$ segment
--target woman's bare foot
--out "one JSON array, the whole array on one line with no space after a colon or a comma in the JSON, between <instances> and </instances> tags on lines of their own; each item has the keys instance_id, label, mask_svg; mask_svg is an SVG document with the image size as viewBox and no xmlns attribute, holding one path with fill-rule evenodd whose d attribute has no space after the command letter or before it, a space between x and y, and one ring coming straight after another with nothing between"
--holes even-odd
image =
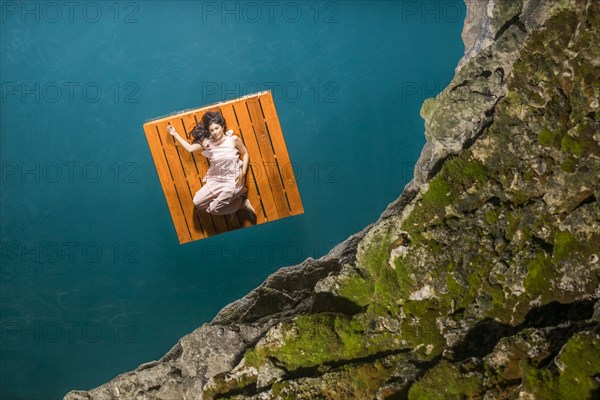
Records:
<instances>
[{"instance_id":1,"label":"woman's bare foot","mask_svg":"<svg viewBox=\"0 0 600 400\"><path fill-rule=\"evenodd\" d=\"M240 208L244 209L248 212L250 220L253 225L255 225L257 221L257 215L249 200L249 199L246 198L244 202L242 204Z\"/></svg>"}]
</instances>

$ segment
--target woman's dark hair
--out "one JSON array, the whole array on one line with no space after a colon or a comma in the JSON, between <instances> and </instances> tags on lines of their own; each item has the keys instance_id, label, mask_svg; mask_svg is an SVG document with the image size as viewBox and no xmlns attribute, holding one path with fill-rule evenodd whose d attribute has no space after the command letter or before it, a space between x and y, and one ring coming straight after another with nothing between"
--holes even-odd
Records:
<instances>
[{"instance_id":1,"label":"woman's dark hair","mask_svg":"<svg viewBox=\"0 0 600 400\"><path fill-rule=\"evenodd\" d=\"M193 138L193 143L197 143L202 144L204 140L210 137L210 133L209 133L208 129L205 129L202 123L197 123L188 134L190 136Z\"/></svg>"},{"instance_id":2,"label":"woman's dark hair","mask_svg":"<svg viewBox=\"0 0 600 400\"><path fill-rule=\"evenodd\" d=\"M201 122L204 126L204 128L208 131L211 124L217 124L223 127L223 131L227 131L226 121L220 112L213 112L209 111L204 114L202 118Z\"/></svg>"},{"instance_id":3,"label":"woman's dark hair","mask_svg":"<svg viewBox=\"0 0 600 400\"><path fill-rule=\"evenodd\" d=\"M220 112L206 112L203 116L200 122L197 123L189 133L193 138L193 143L198 143L202 144L204 140L210 137L209 127L213 124L217 124L222 126L224 131L227 132L227 127L226 122L224 118Z\"/></svg>"}]
</instances>

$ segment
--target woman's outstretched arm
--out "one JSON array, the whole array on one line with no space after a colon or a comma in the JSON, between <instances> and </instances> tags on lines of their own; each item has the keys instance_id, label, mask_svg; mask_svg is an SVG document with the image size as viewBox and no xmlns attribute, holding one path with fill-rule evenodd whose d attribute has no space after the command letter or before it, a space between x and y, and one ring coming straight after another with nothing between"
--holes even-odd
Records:
<instances>
[{"instance_id":1,"label":"woman's outstretched arm","mask_svg":"<svg viewBox=\"0 0 600 400\"><path fill-rule=\"evenodd\" d=\"M203 148L203 146L197 143L191 144L189 143L180 136L172 125L168 125L167 129L168 133L175 137L180 144L189 152L192 152L197 151Z\"/></svg>"}]
</instances>

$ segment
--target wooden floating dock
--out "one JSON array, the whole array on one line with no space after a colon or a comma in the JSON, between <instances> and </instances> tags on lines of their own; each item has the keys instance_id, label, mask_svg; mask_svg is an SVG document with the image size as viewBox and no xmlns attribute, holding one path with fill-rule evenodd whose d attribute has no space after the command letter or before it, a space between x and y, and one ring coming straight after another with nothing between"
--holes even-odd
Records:
<instances>
[{"instance_id":1,"label":"wooden floating dock","mask_svg":"<svg viewBox=\"0 0 600 400\"><path fill-rule=\"evenodd\" d=\"M202 179L209 168L207 159L198 152L188 153L167 131L167 125L172 124L184 139L187 134L207 111L220 111L226 121L228 129L232 129L243 141L249 153L250 162L246 178L249 199L257 213L257 225L304 212L293 169L287 150L271 92L265 91L259 93L153 120L144 124L144 130L172 218L180 244L206 238L221 233L252 225L244 216L244 212L222 216L194 212L193 196L203 186Z\"/></svg>"}]
</instances>

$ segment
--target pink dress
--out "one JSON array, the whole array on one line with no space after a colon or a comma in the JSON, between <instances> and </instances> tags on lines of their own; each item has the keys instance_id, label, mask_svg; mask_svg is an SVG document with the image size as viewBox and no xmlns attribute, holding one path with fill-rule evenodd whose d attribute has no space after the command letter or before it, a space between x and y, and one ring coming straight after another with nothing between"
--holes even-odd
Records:
<instances>
[{"instance_id":1,"label":"pink dress","mask_svg":"<svg viewBox=\"0 0 600 400\"><path fill-rule=\"evenodd\" d=\"M238 186L235 182L238 175L242 173L243 163L239 156L239 152L234 143L233 130L228 130L220 144L215 145L211 142L202 152L201 154L209 159L210 165L206 175L202 180L204 184L200 190L195 194L193 201L197 207L211 214L220 215L235 213L240 207L243 201L243 197L247 190L242 181Z\"/></svg>"}]
</instances>

